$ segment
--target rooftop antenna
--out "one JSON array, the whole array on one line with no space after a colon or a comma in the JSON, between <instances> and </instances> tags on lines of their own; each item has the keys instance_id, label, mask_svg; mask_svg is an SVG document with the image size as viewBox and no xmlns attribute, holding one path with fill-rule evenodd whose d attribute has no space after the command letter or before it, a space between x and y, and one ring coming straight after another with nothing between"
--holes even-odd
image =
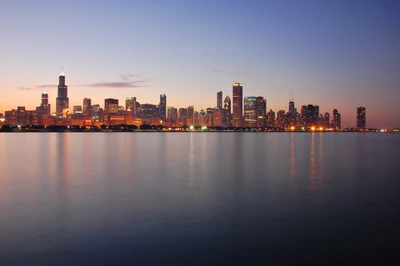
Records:
<instances>
[{"instance_id":1,"label":"rooftop antenna","mask_svg":"<svg viewBox=\"0 0 400 266\"><path fill-rule=\"evenodd\" d=\"M64 65L61 69L60 76L65 76L64 69Z\"/></svg>"}]
</instances>

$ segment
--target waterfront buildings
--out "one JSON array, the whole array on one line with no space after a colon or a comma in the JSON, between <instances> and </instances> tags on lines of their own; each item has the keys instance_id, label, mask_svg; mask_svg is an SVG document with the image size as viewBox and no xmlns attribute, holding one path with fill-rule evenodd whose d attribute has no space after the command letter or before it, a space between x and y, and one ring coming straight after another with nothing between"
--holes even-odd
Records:
<instances>
[{"instance_id":1,"label":"waterfront buildings","mask_svg":"<svg viewBox=\"0 0 400 266\"><path fill-rule=\"evenodd\" d=\"M364 107L358 107L357 110L357 128L360 129L365 129L366 127L366 108Z\"/></svg>"},{"instance_id":2,"label":"waterfront buildings","mask_svg":"<svg viewBox=\"0 0 400 266\"><path fill-rule=\"evenodd\" d=\"M235 127L240 127L242 126L243 112L243 87L241 83L237 83L233 84L233 102L232 119L233 117L232 125Z\"/></svg>"},{"instance_id":3,"label":"waterfront buildings","mask_svg":"<svg viewBox=\"0 0 400 266\"><path fill-rule=\"evenodd\" d=\"M58 94L57 98L56 99L56 116L60 118L64 116L67 112L69 108L68 88L68 87L65 82L65 78L64 71L62 71L59 77Z\"/></svg>"}]
</instances>

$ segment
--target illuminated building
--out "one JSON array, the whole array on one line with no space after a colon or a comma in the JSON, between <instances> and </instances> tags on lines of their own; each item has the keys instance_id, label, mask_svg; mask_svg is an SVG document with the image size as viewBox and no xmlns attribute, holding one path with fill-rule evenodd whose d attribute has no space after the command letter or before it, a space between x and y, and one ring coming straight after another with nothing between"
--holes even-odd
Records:
<instances>
[{"instance_id":1,"label":"illuminated building","mask_svg":"<svg viewBox=\"0 0 400 266\"><path fill-rule=\"evenodd\" d=\"M302 121L304 126L308 127L317 126L319 123L319 106L317 105L312 105L310 104L306 106L302 106L302 111L301 109L302 115Z\"/></svg>"},{"instance_id":2,"label":"illuminated building","mask_svg":"<svg viewBox=\"0 0 400 266\"><path fill-rule=\"evenodd\" d=\"M327 112L325 112L324 117L324 126L327 128L331 127L330 126L330 114Z\"/></svg>"},{"instance_id":3,"label":"illuminated building","mask_svg":"<svg viewBox=\"0 0 400 266\"><path fill-rule=\"evenodd\" d=\"M17 122L16 120L18 126L19 125L24 125L28 124L26 122L26 118L25 107L23 106L18 106L17 109L16 116Z\"/></svg>"},{"instance_id":4,"label":"illuminated building","mask_svg":"<svg viewBox=\"0 0 400 266\"><path fill-rule=\"evenodd\" d=\"M245 124L244 125L248 127L255 127L257 123L256 97L252 96L249 96L244 98L244 120Z\"/></svg>"},{"instance_id":5,"label":"illuminated building","mask_svg":"<svg viewBox=\"0 0 400 266\"><path fill-rule=\"evenodd\" d=\"M78 114L76 113L82 114L82 107L80 106L73 106L73 114Z\"/></svg>"},{"instance_id":6,"label":"illuminated building","mask_svg":"<svg viewBox=\"0 0 400 266\"><path fill-rule=\"evenodd\" d=\"M222 100L223 94L222 96L222 91L218 91L220 92L217 92L217 108L222 109Z\"/></svg>"},{"instance_id":7,"label":"illuminated building","mask_svg":"<svg viewBox=\"0 0 400 266\"><path fill-rule=\"evenodd\" d=\"M66 109L69 109L68 87L65 83L65 76L63 71L62 71L59 77L58 93L58 97L56 99L56 116L59 117L63 117L63 113L64 114Z\"/></svg>"},{"instance_id":8,"label":"illuminated building","mask_svg":"<svg viewBox=\"0 0 400 266\"><path fill-rule=\"evenodd\" d=\"M194 120L193 124L196 126L199 126L199 115L200 117L199 112L195 111L194 114Z\"/></svg>"},{"instance_id":9,"label":"illuminated building","mask_svg":"<svg viewBox=\"0 0 400 266\"><path fill-rule=\"evenodd\" d=\"M194 106L189 106L187 109L187 124L189 125L193 125L194 123Z\"/></svg>"},{"instance_id":10,"label":"illuminated building","mask_svg":"<svg viewBox=\"0 0 400 266\"><path fill-rule=\"evenodd\" d=\"M286 120L285 111L283 110L279 110L277 113L276 125L280 128L282 129L285 128L286 124Z\"/></svg>"},{"instance_id":11,"label":"illuminated building","mask_svg":"<svg viewBox=\"0 0 400 266\"><path fill-rule=\"evenodd\" d=\"M333 113L332 127L336 129L334 130L338 130L341 129L341 115L336 108L335 110L334 108Z\"/></svg>"},{"instance_id":12,"label":"illuminated building","mask_svg":"<svg viewBox=\"0 0 400 266\"><path fill-rule=\"evenodd\" d=\"M223 117L223 124L226 126L231 126L231 100L229 96L227 95L224 100Z\"/></svg>"},{"instance_id":13,"label":"illuminated building","mask_svg":"<svg viewBox=\"0 0 400 266\"><path fill-rule=\"evenodd\" d=\"M106 100L105 98L105 102L104 106L105 106L104 110L106 114L114 114L118 113L118 99L107 98Z\"/></svg>"},{"instance_id":14,"label":"illuminated building","mask_svg":"<svg viewBox=\"0 0 400 266\"><path fill-rule=\"evenodd\" d=\"M292 96L289 102L289 108L288 112L291 116L295 116L297 113L297 109L295 108L295 104L293 100L293 98Z\"/></svg>"},{"instance_id":15,"label":"illuminated building","mask_svg":"<svg viewBox=\"0 0 400 266\"><path fill-rule=\"evenodd\" d=\"M232 113L233 119L233 126L236 127L240 127L242 126L243 108L243 87L241 83L237 83L233 84L233 109Z\"/></svg>"},{"instance_id":16,"label":"illuminated building","mask_svg":"<svg viewBox=\"0 0 400 266\"><path fill-rule=\"evenodd\" d=\"M358 107L357 110L357 128L360 129L365 129L366 127L366 108L364 107Z\"/></svg>"},{"instance_id":17,"label":"illuminated building","mask_svg":"<svg viewBox=\"0 0 400 266\"><path fill-rule=\"evenodd\" d=\"M84 115L90 117L91 117L91 99L89 98L84 98L83 101L83 110L82 110Z\"/></svg>"},{"instance_id":18,"label":"illuminated building","mask_svg":"<svg viewBox=\"0 0 400 266\"><path fill-rule=\"evenodd\" d=\"M97 105L92 105L92 120L94 121L98 121L100 120L101 112L102 114L101 110L100 105L96 104Z\"/></svg>"},{"instance_id":19,"label":"illuminated building","mask_svg":"<svg viewBox=\"0 0 400 266\"><path fill-rule=\"evenodd\" d=\"M257 126L260 127L264 128L267 126L266 121L267 123L266 106L267 104L265 99L259 95L257 98L256 96L256 110L257 122Z\"/></svg>"},{"instance_id":20,"label":"illuminated building","mask_svg":"<svg viewBox=\"0 0 400 266\"><path fill-rule=\"evenodd\" d=\"M41 105L38 107L36 107L36 110L38 114L45 114L50 115L51 110L50 109L51 104L48 104L48 94L45 92L43 92L41 96Z\"/></svg>"},{"instance_id":21,"label":"illuminated building","mask_svg":"<svg viewBox=\"0 0 400 266\"><path fill-rule=\"evenodd\" d=\"M214 126L214 108L207 108L206 111L206 123L208 127L210 127Z\"/></svg>"},{"instance_id":22,"label":"illuminated building","mask_svg":"<svg viewBox=\"0 0 400 266\"><path fill-rule=\"evenodd\" d=\"M270 110L267 114L267 126L272 127L276 126L275 125L275 113L271 108Z\"/></svg>"},{"instance_id":23,"label":"illuminated building","mask_svg":"<svg viewBox=\"0 0 400 266\"><path fill-rule=\"evenodd\" d=\"M140 106L140 110L141 110L140 114L142 118L153 118L153 117L158 119L160 121L159 110L158 106L153 104L148 104L148 103L146 104L141 104Z\"/></svg>"},{"instance_id":24,"label":"illuminated building","mask_svg":"<svg viewBox=\"0 0 400 266\"><path fill-rule=\"evenodd\" d=\"M15 109L13 109L9 111L5 111L5 124L12 126L18 125L17 124L17 110Z\"/></svg>"},{"instance_id":25,"label":"illuminated building","mask_svg":"<svg viewBox=\"0 0 400 266\"><path fill-rule=\"evenodd\" d=\"M167 118L169 122L176 123L178 116L178 112L177 108L173 107L168 107L168 116Z\"/></svg>"},{"instance_id":26,"label":"illuminated building","mask_svg":"<svg viewBox=\"0 0 400 266\"><path fill-rule=\"evenodd\" d=\"M136 97L127 97L125 101L125 109L127 110L129 109L133 117L136 117L137 113L137 108Z\"/></svg>"},{"instance_id":27,"label":"illuminated building","mask_svg":"<svg viewBox=\"0 0 400 266\"><path fill-rule=\"evenodd\" d=\"M213 120L213 126L223 126L223 109L221 109L217 107L215 109L214 107Z\"/></svg>"},{"instance_id":28,"label":"illuminated building","mask_svg":"<svg viewBox=\"0 0 400 266\"><path fill-rule=\"evenodd\" d=\"M160 119L165 121L167 117L167 98L165 94L161 94L160 96L159 111L159 115Z\"/></svg>"},{"instance_id":29,"label":"illuminated building","mask_svg":"<svg viewBox=\"0 0 400 266\"><path fill-rule=\"evenodd\" d=\"M200 113L199 111L199 126L205 126L207 125L206 112L205 113L204 109L201 109Z\"/></svg>"}]
</instances>

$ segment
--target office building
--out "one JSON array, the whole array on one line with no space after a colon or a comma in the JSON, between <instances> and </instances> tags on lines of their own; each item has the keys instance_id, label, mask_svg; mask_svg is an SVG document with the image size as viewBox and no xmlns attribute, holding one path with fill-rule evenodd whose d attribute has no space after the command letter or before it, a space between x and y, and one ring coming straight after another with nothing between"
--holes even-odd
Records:
<instances>
[{"instance_id":1,"label":"office building","mask_svg":"<svg viewBox=\"0 0 400 266\"><path fill-rule=\"evenodd\" d=\"M60 117L64 117L63 116L69 108L68 88L68 87L65 82L65 78L64 71L62 71L59 77L58 93L58 97L56 99L56 116L60 118Z\"/></svg>"},{"instance_id":2,"label":"office building","mask_svg":"<svg viewBox=\"0 0 400 266\"><path fill-rule=\"evenodd\" d=\"M366 108L364 107L358 107L357 110L357 128L360 129L365 129L366 127Z\"/></svg>"},{"instance_id":3,"label":"office building","mask_svg":"<svg viewBox=\"0 0 400 266\"><path fill-rule=\"evenodd\" d=\"M165 121L167 118L167 98L165 94L161 94L160 96L159 109L159 115L161 120Z\"/></svg>"},{"instance_id":4,"label":"office building","mask_svg":"<svg viewBox=\"0 0 400 266\"><path fill-rule=\"evenodd\" d=\"M217 92L217 108L222 109L222 100L223 94L222 96L222 91L218 91L220 92Z\"/></svg>"},{"instance_id":5,"label":"office building","mask_svg":"<svg viewBox=\"0 0 400 266\"><path fill-rule=\"evenodd\" d=\"M240 127L242 126L243 112L243 87L241 83L236 83L234 84L233 85L233 111L232 109L233 125L235 127Z\"/></svg>"},{"instance_id":6,"label":"office building","mask_svg":"<svg viewBox=\"0 0 400 266\"><path fill-rule=\"evenodd\" d=\"M104 110L106 114L114 114L118 113L118 103L119 103L118 99L107 98L106 100L105 98Z\"/></svg>"}]
</instances>

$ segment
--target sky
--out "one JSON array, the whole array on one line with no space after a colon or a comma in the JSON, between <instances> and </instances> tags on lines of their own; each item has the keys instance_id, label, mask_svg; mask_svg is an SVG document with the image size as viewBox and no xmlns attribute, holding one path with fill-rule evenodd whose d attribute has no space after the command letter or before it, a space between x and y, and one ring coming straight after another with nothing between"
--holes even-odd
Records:
<instances>
[{"instance_id":1,"label":"sky","mask_svg":"<svg viewBox=\"0 0 400 266\"><path fill-rule=\"evenodd\" d=\"M47 92L54 112L59 72L64 66L70 106L81 105L84 97L92 98L92 104L99 104L103 107L105 98L117 98L124 107L126 97L136 97L139 102L158 104L160 94L167 94L167 105L179 108L192 105L198 110L216 106L216 92L221 91L232 98L232 83L242 82L244 96L264 96L267 100L267 110L287 110L291 94L299 111L302 105L318 104L322 113L338 109L342 116L342 127L356 127L356 107L365 105L367 112L367 127L381 128L400 127L400 1L344 0L283 0L279 1L259 0L172 0L168 1L138 0L95 0L42 1L38 0L0 0L0 113L21 106L31 110L40 105L42 92Z\"/></svg>"}]
</instances>

